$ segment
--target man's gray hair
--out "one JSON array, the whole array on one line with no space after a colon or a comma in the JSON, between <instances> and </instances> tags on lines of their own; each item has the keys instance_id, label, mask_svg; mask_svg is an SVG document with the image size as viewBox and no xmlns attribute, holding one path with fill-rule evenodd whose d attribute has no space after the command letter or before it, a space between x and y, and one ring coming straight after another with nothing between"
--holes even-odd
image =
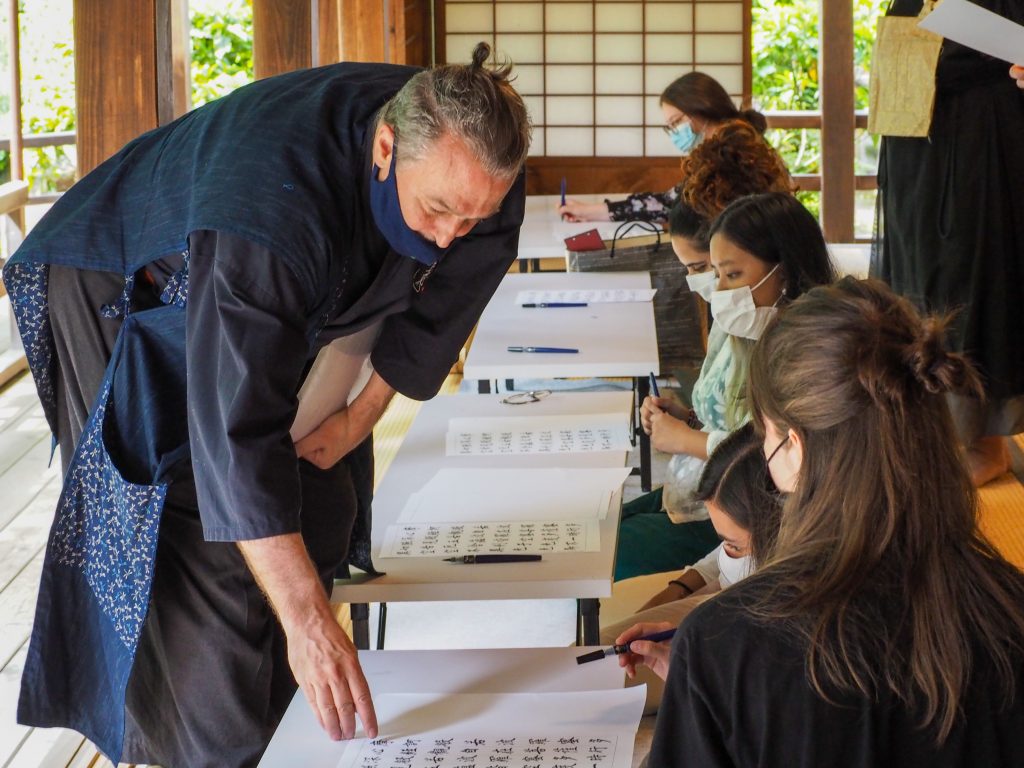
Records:
<instances>
[{"instance_id":1,"label":"man's gray hair","mask_svg":"<svg viewBox=\"0 0 1024 768\"><path fill-rule=\"evenodd\" d=\"M510 63L491 69L484 66L491 52L490 46L483 42L476 44L471 65L447 65L416 73L384 107L380 119L394 130L400 149L397 156L404 160L420 159L435 140L448 133L463 141L487 173L499 177L515 176L524 165L529 149L531 128L527 111L522 99L509 82Z\"/></svg>"}]
</instances>

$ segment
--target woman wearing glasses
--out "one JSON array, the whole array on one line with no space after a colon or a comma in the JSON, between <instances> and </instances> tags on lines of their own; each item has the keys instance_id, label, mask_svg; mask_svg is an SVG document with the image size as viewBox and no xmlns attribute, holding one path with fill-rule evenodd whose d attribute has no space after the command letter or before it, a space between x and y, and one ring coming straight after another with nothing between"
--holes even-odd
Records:
<instances>
[{"instance_id":1,"label":"woman wearing glasses","mask_svg":"<svg viewBox=\"0 0 1024 768\"><path fill-rule=\"evenodd\" d=\"M961 454L945 394L980 391L980 379L961 355L945 351L943 320L921 318L909 303L878 282L849 279L811 291L778 316L755 347L749 368L753 420L762 427L768 468L777 486L787 493L775 548L758 572L694 610L674 636L649 766L851 766L1019 766L1024 764L1024 575L1000 556L976 525L977 498Z\"/></svg>"},{"instance_id":2,"label":"woman wearing glasses","mask_svg":"<svg viewBox=\"0 0 1024 768\"><path fill-rule=\"evenodd\" d=\"M763 135L767 125L765 117L754 109L738 110L723 86L715 79L701 72L692 72L673 81L661 94L660 105L665 122L663 127L677 149L685 156L702 142L713 136L725 121L740 119L746 121ZM639 220L664 222L672 205L679 200L679 190L675 187L663 193L647 192L631 195L624 200L585 203L569 199L558 210L567 221L620 221Z\"/></svg>"}]
</instances>

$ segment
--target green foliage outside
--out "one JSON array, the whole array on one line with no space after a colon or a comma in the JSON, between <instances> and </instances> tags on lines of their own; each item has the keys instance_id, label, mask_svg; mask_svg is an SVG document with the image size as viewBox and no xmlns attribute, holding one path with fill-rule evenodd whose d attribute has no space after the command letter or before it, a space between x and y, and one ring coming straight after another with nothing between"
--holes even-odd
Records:
<instances>
[{"instance_id":1,"label":"green foliage outside","mask_svg":"<svg viewBox=\"0 0 1024 768\"><path fill-rule=\"evenodd\" d=\"M74 71L72 41L71 0L20 0L19 9L21 47L22 133L29 134L75 131ZM77 157L74 144L30 149L24 151L25 177L33 194L56 192L67 188L73 181ZM0 102L0 122L3 126L2 135L10 136L10 114L11 96L9 91L10 47L7 36L0 37L0 68L3 80ZM0 151L0 182L10 181L10 159L8 151ZM7 18L4 14L2 28L6 29Z\"/></svg>"},{"instance_id":2,"label":"green foliage outside","mask_svg":"<svg viewBox=\"0 0 1024 768\"><path fill-rule=\"evenodd\" d=\"M754 103L764 111L815 111L820 109L818 72L820 0L754 0L752 12L752 74ZM853 0L854 18L854 61L855 109L867 109L870 62L877 19L889 0ZM768 138L780 153L793 174L815 174L820 172L821 156L821 137L818 129L769 130ZM858 173L873 173L877 166L878 139L858 130L856 169ZM798 193L803 203L817 215L820 207L819 193Z\"/></svg>"},{"instance_id":3,"label":"green foliage outside","mask_svg":"<svg viewBox=\"0 0 1024 768\"><path fill-rule=\"evenodd\" d=\"M192 106L199 106L220 97L253 80L252 38L252 13L251 0L193 0L190 5L192 61Z\"/></svg>"}]
</instances>

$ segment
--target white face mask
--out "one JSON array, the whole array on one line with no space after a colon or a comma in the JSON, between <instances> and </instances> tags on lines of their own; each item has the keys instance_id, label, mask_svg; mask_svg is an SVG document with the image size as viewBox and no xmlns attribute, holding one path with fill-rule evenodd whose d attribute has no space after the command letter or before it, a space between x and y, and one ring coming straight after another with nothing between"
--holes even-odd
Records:
<instances>
[{"instance_id":1,"label":"white face mask","mask_svg":"<svg viewBox=\"0 0 1024 768\"><path fill-rule=\"evenodd\" d=\"M765 328L777 311L776 306L764 307L757 307L754 302L752 292L761 286L782 264L777 265L753 287L745 286L735 289L713 291L710 298L711 314L720 328L730 335L755 340L761 336Z\"/></svg>"},{"instance_id":2,"label":"white face mask","mask_svg":"<svg viewBox=\"0 0 1024 768\"><path fill-rule=\"evenodd\" d=\"M753 572L752 558L748 555L737 557L730 557L723 545L719 547L718 555L719 575L719 583L723 589L744 579Z\"/></svg>"},{"instance_id":3,"label":"white face mask","mask_svg":"<svg viewBox=\"0 0 1024 768\"><path fill-rule=\"evenodd\" d=\"M717 282L717 278L713 270L709 270L701 273L687 275L686 280L691 291L697 294L707 302L711 302L711 297Z\"/></svg>"}]
</instances>

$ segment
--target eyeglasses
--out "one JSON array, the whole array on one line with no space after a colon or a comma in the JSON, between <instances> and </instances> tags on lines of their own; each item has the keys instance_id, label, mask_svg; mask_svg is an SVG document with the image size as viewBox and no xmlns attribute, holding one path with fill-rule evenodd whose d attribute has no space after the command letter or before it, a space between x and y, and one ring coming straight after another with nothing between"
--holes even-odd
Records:
<instances>
[{"instance_id":1,"label":"eyeglasses","mask_svg":"<svg viewBox=\"0 0 1024 768\"><path fill-rule=\"evenodd\" d=\"M512 393L499 401L504 404L518 405L537 402L545 398L551 394L551 390L532 390L524 392Z\"/></svg>"},{"instance_id":2,"label":"eyeglasses","mask_svg":"<svg viewBox=\"0 0 1024 768\"><path fill-rule=\"evenodd\" d=\"M670 134L676 131L683 123L688 121L687 117L681 114L679 117L662 126L662 130L667 134Z\"/></svg>"}]
</instances>

